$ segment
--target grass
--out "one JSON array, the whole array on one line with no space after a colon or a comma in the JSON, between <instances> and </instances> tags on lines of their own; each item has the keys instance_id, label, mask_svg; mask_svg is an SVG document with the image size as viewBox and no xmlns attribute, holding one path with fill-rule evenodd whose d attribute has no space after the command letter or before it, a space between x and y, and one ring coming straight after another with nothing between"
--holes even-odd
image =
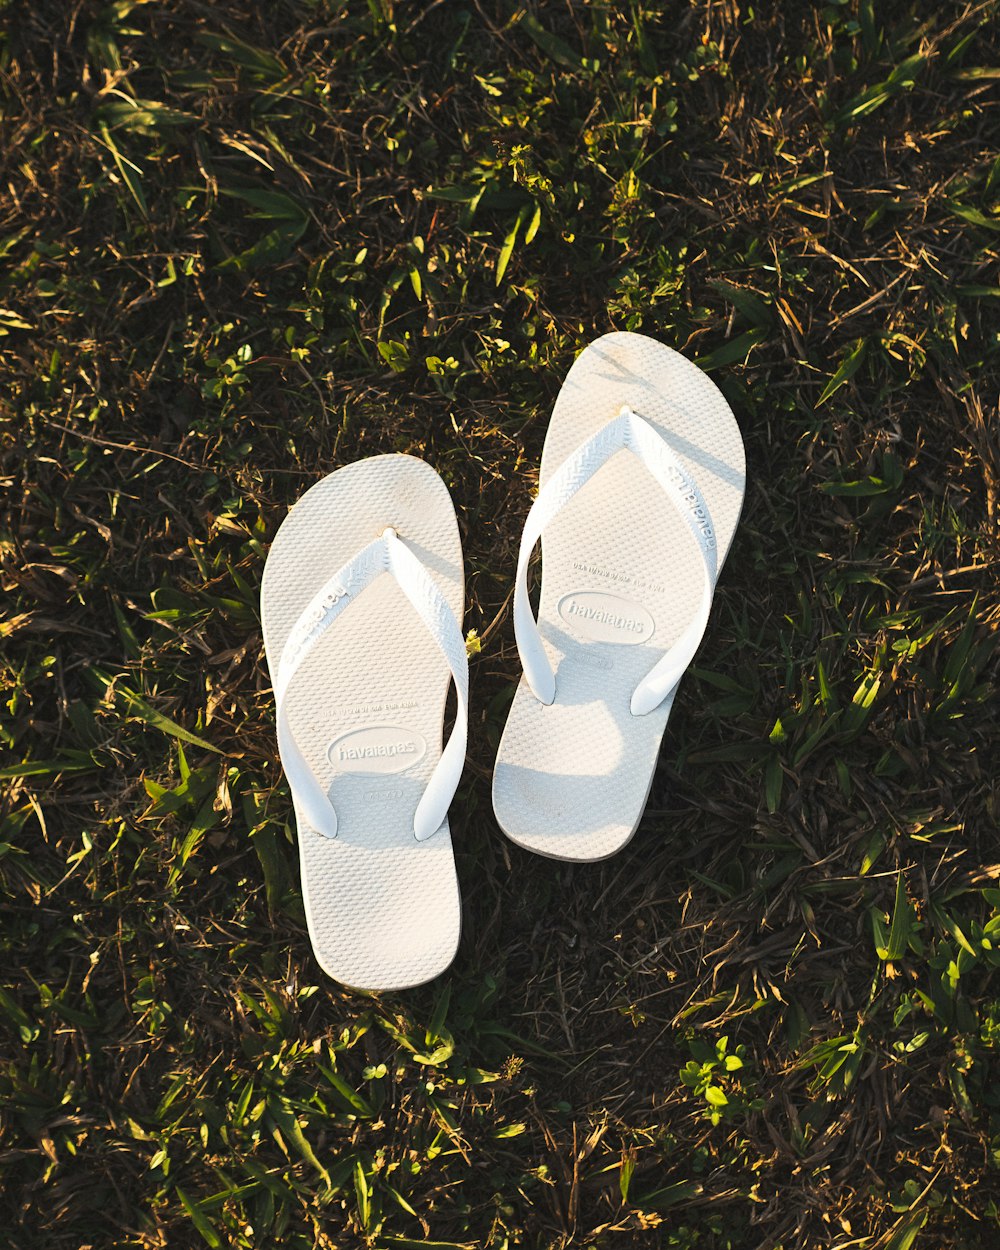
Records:
<instances>
[{"instance_id":1,"label":"grass","mask_svg":"<svg viewBox=\"0 0 1000 1250\"><path fill-rule=\"evenodd\" d=\"M418 6L379 0L58 3L0 3L0 225L1 735L0 1244L25 1248L676 1247L682 1250L977 1250L1000 1238L1000 891L998 741L1000 58L997 3L786 4L460 0ZM508 608L514 555L559 377L585 342L611 327L648 332L698 360L727 394L743 430L751 466L746 510L698 663L683 683L640 834L618 858L590 868L537 861L502 840L490 812L488 774L518 668ZM304 930L288 792L275 757L272 696L262 662L256 595L268 543L290 503L319 476L360 456L395 449L427 457L452 488L467 556L475 716L469 765L453 813L466 928L456 966L431 987L390 997L349 994L318 972Z\"/></svg>"}]
</instances>

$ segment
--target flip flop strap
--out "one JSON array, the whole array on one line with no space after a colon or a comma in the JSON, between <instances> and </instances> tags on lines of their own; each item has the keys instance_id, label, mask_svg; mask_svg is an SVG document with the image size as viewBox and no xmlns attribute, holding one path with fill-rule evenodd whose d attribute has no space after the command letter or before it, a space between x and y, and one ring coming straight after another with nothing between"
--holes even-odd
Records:
<instances>
[{"instance_id":1,"label":"flip flop strap","mask_svg":"<svg viewBox=\"0 0 1000 1250\"><path fill-rule=\"evenodd\" d=\"M680 637L636 687L630 703L632 715L643 715L653 710L673 691L697 650L707 624L718 573L717 542L709 510L694 479L656 428L625 404L617 416L591 436L568 457L540 491L527 516L521 540L515 585L514 606L515 636L526 679L537 700L550 705L555 699L555 680L528 597L527 572L531 553L546 527L592 477L620 450L629 450L653 476L685 522L699 552L704 575L699 611Z\"/></svg>"},{"instance_id":2,"label":"flip flop strap","mask_svg":"<svg viewBox=\"0 0 1000 1250\"><path fill-rule=\"evenodd\" d=\"M371 583L384 573L392 574L447 660L457 693L457 713L452 732L414 813L414 837L421 842L431 837L442 826L463 771L468 734L468 665L466 647L456 617L425 566L390 527L327 580L303 611L285 642L274 683L277 714L277 734L282 763L295 795L313 828L328 838L337 837L337 815L329 797L295 741L288 720L287 693L297 670L337 619Z\"/></svg>"}]
</instances>

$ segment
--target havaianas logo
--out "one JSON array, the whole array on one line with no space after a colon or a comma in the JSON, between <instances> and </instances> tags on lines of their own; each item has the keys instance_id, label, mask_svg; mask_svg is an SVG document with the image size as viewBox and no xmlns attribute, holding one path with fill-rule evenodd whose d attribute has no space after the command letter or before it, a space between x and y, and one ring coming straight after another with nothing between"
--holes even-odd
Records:
<instances>
[{"instance_id":1,"label":"havaianas logo","mask_svg":"<svg viewBox=\"0 0 1000 1250\"><path fill-rule=\"evenodd\" d=\"M634 645L647 641L654 633L655 623L651 615L641 604L602 591L577 591L563 597L558 604L559 615L574 632L594 641Z\"/></svg>"},{"instance_id":2,"label":"havaianas logo","mask_svg":"<svg viewBox=\"0 0 1000 1250\"><path fill-rule=\"evenodd\" d=\"M716 545L715 535L709 517L705 508L699 501L696 491L688 479L676 468L671 467L670 472L672 477L680 492L683 501L694 518L701 532L705 544L710 548L714 549Z\"/></svg>"},{"instance_id":3,"label":"havaianas logo","mask_svg":"<svg viewBox=\"0 0 1000 1250\"><path fill-rule=\"evenodd\" d=\"M415 741L410 741L365 747L353 748L340 745L337 752L339 761L367 759L396 756L415 753L417 749Z\"/></svg>"},{"instance_id":4,"label":"havaianas logo","mask_svg":"<svg viewBox=\"0 0 1000 1250\"><path fill-rule=\"evenodd\" d=\"M328 747L327 756L330 763L341 772L356 773L395 773L404 771L423 758L427 748L426 742L420 734L397 726L385 725L355 729L337 739Z\"/></svg>"},{"instance_id":5,"label":"havaianas logo","mask_svg":"<svg viewBox=\"0 0 1000 1250\"><path fill-rule=\"evenodd\" d=\"M645 624L640 620L619 615L613 612L594 608L583 605L576 599L571 599L567 606L567 613L572 616L580 616L587 620L608 625L616 629L621 629L636 633L643 633Z\"/></svg>"}]
</instances>

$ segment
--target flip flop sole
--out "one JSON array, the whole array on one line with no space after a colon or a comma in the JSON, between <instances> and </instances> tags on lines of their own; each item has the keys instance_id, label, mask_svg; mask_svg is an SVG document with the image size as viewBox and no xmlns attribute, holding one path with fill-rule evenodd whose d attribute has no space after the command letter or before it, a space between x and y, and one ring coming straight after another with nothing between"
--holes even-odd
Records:
<instances>
[{"instance_id":1,"label":"flip flop sole","mask_svg":"<svg viewBox=\"0 0 1000 1250\"><path fill-rule=\"evenodd\" d=\"M633 836L644 810L673 696L645 716L633 716L629 706L633 691L696 615L704 582L700 557L684 522L647 469L629 452L611 458L550 523L542 539L542 576L538 614L539 630L556 679L556 700L549 706L539 703L522 677L514 698L498 751L493 780L493 804L500 826L515 843L542 855L573 861L597 860L615 854ZM569 371L554 408L542 455L540 489L570 454L627 405L654 426L693 476L711 512L721 566L734 535L745 491L745 454L740 430L721 392L699 368L667 346L639 334L620 332L601 337L583 351Z\"/></svg>"},{"instance_id":2,"label":"flip flop sole","mask_svg":"<svg viewBox=\"0 0 1000 1250\"><path fill-rule=\"evenodd\" d=\"M402 989L424 983L448 968L460 938L460 898L448 823L427 841L417 842L413 832L414 811L442 752L444 709L451 676L445 658L395 580L384 575L368 586L331 626L297 672L287 694L290 728L312 771L326 789L337 814L338 836L328 839L311 827L299 803L295 807L304 904L312 946L323 970L345 985L372 990ZM465 605L462 550L453 506L445 484L427 463L406 455L383 455L350 464L322 480L300 497L278 530L266 562L261 593L265 649L270 673L275 674L286 640L304 608L327 580L388 527L393 527L426 566L460 625Z\"/></svg>"}]
</instances>

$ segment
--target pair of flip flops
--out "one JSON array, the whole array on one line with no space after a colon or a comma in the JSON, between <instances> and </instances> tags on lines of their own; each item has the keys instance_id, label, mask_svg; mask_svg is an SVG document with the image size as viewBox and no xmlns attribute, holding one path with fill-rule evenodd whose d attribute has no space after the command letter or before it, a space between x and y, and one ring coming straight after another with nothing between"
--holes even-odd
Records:
<instances>
[{"instance_id":1,"label":"pair of flip flops","mask_svg":"<svg viewBox=\"0 0 1000 1250\"><path fill-rule=\"evenodd\" d=\"M444 483L427 463L407 455L381 455L341 468L308 490L282 522L267 559L261 594L265 650L275 692L279 753L294 799L307 926L319 964L336 980L359 989L390 990L420 985L442 972L454 958L460 937L461 907L447 812L462 774L469 720L468 670L463 632L464 584L462 549L453 505ZM569 861L601 860L625 846L640 822L676 689L704 634L717 577L735 531L744 495L745 455L739 428L722 394L695 365L658 342L634 333L611 333L584 349L560 390L544 444L538 495L526 519L515 578L514 630L524 671L502 736L494 769L493 802L499 825L516 844L540 854ZM528 559L541 538L544 565L536 620L528 596ZM452 683L458 696L455 723L444 743L445 700Z\"/></svg>"}]
</instances>

